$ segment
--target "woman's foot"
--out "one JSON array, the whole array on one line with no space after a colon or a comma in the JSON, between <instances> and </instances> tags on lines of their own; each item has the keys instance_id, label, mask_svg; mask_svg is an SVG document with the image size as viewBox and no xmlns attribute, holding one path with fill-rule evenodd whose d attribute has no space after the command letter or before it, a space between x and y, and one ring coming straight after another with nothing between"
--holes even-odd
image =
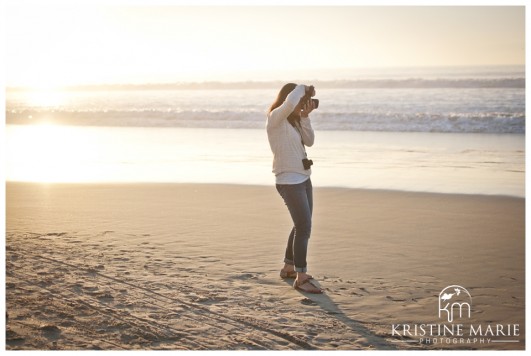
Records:
<instances>
[{"instance_id":1,"label":"woman's foot","mask_svg":"<svg viewBox=\"0 0 531 356\"><path fill-rule=\"evenodd\" d=\"M293 285L294 288L298 290L303 292L316 294L320 294L324 291L323 290L312 283L310 278L304 278L306 279L298 278L301 276L298 276Z\"/></svg>"},{"instance_id":2,"label":"woman's foot","mask_svg":"<svg viewBox=\"0 0 531 356\"><path fill-rule=\"evenodd\" d=\"M296 274L298 274L294 271L287 271L283 269L281 270L280 271L280 277L283 279L289 279L296 278Z\"/></svg>"}]
</instances>

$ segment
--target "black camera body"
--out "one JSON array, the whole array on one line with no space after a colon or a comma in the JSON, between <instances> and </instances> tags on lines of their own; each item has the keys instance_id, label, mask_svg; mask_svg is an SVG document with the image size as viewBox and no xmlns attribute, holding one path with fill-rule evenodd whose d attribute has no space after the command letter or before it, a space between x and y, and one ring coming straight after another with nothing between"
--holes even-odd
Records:
<instances>
[{"instance_id":1,"label":"black camera body","mask_svg":"<svg viewBox=\"0 0 531 356\"><path fill-rule=\"evenodd\" d=\"M313 161L306 158L305 157L302 161L304 169L307 170L309 170L312 165L313 165Z\"/></svg>"},{"instance_id":2,"label":"black camera body","mask_svg":"<svg viewBox=\"0 0 531 356\"><path fill-rule=\"evenodd\" d=\"M310 86L310 90L303 96L302 100L305 102L309 100L312 100L314 107L314 109L317 109L319 105L319 100L317 99L313 99L311 98L315 95L315 91L314 86Z\"/></svg>"}]
</instances>

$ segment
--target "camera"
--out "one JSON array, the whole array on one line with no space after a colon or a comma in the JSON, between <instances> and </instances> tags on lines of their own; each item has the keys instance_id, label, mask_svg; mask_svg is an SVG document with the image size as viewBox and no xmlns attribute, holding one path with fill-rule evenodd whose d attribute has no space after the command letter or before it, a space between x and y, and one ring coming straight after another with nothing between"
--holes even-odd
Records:
<instances>
[{"instance_id":1,"label":"camera","mask_svg":"<svg viewBox=\"0 0 531 356\"><path fill-rule=\"evenodd\" d=\"M309 170L312 165L313 165L313 161L306 158L302 160L303 166L305 170Z\"/></svg>"},{"instance_id":2,"label":"camera","mask_svg":"<svg viewBox=\"0 0 531 356\"><path fill-rule=\"evenodd\" d=\"M314 86L309 86L310 89L303 97L302 99L304 103L305 102L309 100L312 100L313 104L315 109L317 109L319 105L319 100L317 99L311 99L311 97L315 95L315 91Z\"/></svg>"}]
</instances>

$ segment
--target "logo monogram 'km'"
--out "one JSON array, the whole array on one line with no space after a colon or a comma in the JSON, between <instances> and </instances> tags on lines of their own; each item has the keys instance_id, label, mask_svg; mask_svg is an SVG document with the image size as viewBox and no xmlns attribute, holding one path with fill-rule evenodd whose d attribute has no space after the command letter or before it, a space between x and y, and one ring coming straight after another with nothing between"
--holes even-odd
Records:
<instances>
[{"instance_id":1,"label":"logo monogram 'km'","mask_svg":"<svg viewBox=\"0 0 531 356\"><path fill-rule=\"evenodd\" d=\"M472 299L470 293L463 287L456 285L452 285L445 288L440 292L439 297L439 318L441 318L442 312L446 312L447 316L448 322L453 322L454 318L454 311L458 310L459 312L458 318L463 318L463 311L467 310L469 319L471 315L471 311Z\"/></svg>"}]
</instances>

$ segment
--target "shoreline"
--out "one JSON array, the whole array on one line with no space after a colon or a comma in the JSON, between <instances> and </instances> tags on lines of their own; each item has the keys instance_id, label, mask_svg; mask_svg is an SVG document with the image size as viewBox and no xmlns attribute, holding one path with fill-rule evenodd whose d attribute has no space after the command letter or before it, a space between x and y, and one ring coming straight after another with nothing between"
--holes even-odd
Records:
<instances>
[{"instance_id":1,"label":"shoreline","mask_svg":"<svg viewBox=\"0 0 531 356\"><path fill-rule=\"evenodd\" d=\"M84 187L82 186L117 187L125 186L130 187L149 187L166 186L170 187L189 186L193 186L232 187L237 187L272 188L276 193L274 180L270 184L222 183L200 182L108 182L45 182L23 181L5 181L6 186L11 185L57 186L58 187L63 186ZM447 192L440 192L393 189L367 188L359 188L343 186L316 186L314 183L313 190L341 190L359 192L388 193L430 195L443 195L469 197L504 198L509 198L520 199L525 201L526 197L506 194L491 194Z\"/></svg>"},{"instance_id":2,"label":"shoreline","mask_svg":"<svg viewBox=\"0 0 531 356\"><path fill-rule=\"evenodd\" d=\"M289 281L281 280L278 275L291 222L287 210L273 186L154 183L107 184L6 183L6 306L8 314L6 349L110 349L204 349L211 350L258 349L284 350L295 349L525 349L525 199L513 197L331 188L314 188L314 223L308 254L309 271L326 291L323 295L306 295L294 290ZM517 344L499 336L496 343L426 345L412 337L392 335L392 325L441 324L436 310L440 291L449 285L460 285L472 294L472 317L458 322L466 325L519 324Z\"/></svg>"},{"instance_id":3,"label":"shoreline","mask_svg":"<svg viewBox=\"0 0 531 356\"><path fill-rule=\"evenodd\" d=\"M8 125L6 180L11 181L44 181L115 182L137 182L235 184L274 186L274 176L271 172L272 155L264 130L216 129L118 128L110 129L51 125L26 127ZM358 189L375 189L474 194L494 194L524 197L525 193L524 135L410 133L331 131L316 132L320 144L308 150L308 154L315 164L312 180L315 187L342 187ZM35 153L33 147L43 147ZM29 147L25 142L33 142Z\"/></svg>"}]
</instances>

